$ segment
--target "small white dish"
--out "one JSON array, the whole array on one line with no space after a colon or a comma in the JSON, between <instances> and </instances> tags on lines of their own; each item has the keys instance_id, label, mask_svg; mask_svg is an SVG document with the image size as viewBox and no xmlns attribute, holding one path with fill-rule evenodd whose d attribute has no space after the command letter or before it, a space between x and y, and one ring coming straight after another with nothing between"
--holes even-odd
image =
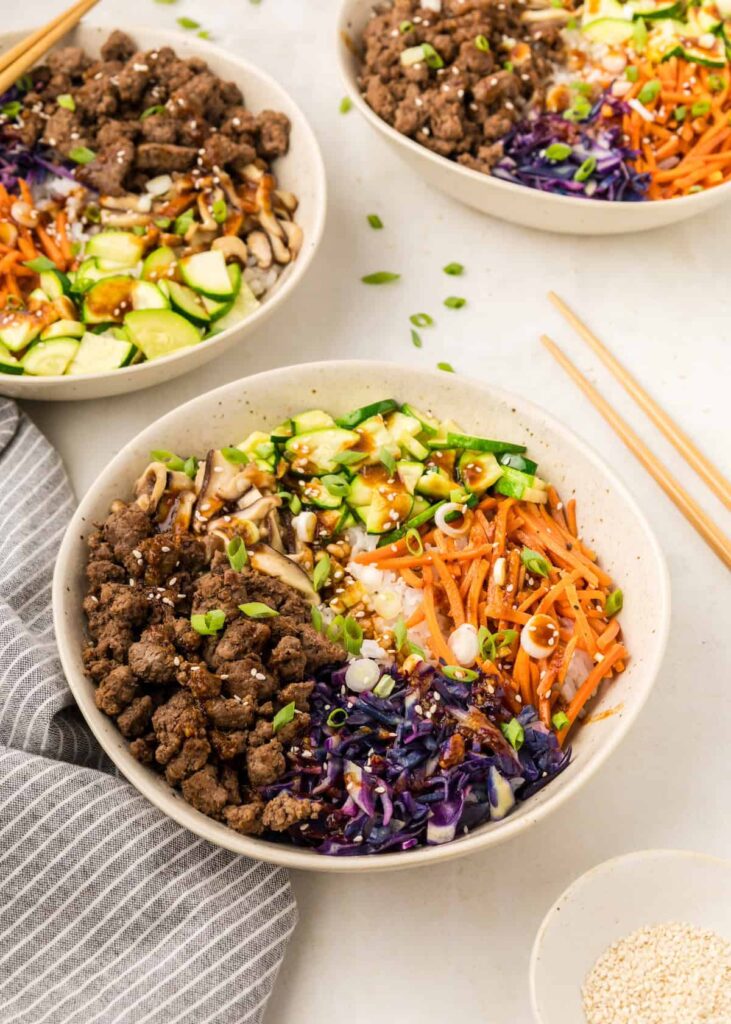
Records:
<instances>
[{"instance_id":1,"label":"small white dish","mask_svg":"<svg viewBox=\"0 0 731 1024\"><path fill-rule=\"evenodd\" d=\"M304 233L304 243L296 260L286 268L256 311L240 323L212 338L162 358L91 376L14 376L2 374L0 394L27 400L68 400L93 399L131 392L159 384L195 369L219 356L259 328L278 307L286 301L308 270L322 236L326 207L326 179L324 165L316 138L305 116L286 91L270 76L234 53L199 39L192 33L185 34L132 24L122 26L141 50L170 45L182 58L201 57L222 79L234 81L242 90L247 107L256 113L266 109L284 112L290 120L292 128L289 152L276 161L273 168L280 186L296 195L299 201L296 219ZM79 45L92 55L98 54L113 26L82 23L58 44ZM29 34L30 29L0 34L0 52L5 51Z\"/></svg>"},{"instance_id":2,"label":"small white dish","mask_svg":"<svg viewBox=\"0 0 731 1024\"><path fill-rule=\"evenodd\" d=\"M392 128L372 110L362 97L357 81L359 60L358 51L363 30L373 13L373 0L341 0L338 28L337 50L341 73L351 100L368 122L395 150L408 165L431 185L467 205L501 219L532 228L566 234L599 235L629 233L667 226L708 210L731 196L731 182L690 196L665 201L615 202L556 195L508 182L462 166L433 152Z\"/></svg>"},{"instance_id":3,"label":"small white dish","mask_svg":"<svg viewBox=\"0 0 731 1024\"><path fill-rule=\"evenodd\" d=\"M548 912L539 929L533 947L530 966L530 987L532 1010L537 1024L587 1024L582 1004L581 989L587 974L610 945L641 928L675 921L714 931L731 940L731 861L689 851L648 850L635 852L609 860L590 870L570 885Z\"/></svg>"}]
</instances>

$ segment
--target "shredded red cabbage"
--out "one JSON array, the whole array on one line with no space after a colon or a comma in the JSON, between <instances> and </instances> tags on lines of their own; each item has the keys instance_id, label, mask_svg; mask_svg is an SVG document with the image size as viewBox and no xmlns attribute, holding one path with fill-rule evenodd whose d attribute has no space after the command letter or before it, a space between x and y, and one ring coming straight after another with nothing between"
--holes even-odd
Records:
<instances>
[{"instance_id":1,"label":"shredded red cabbage","mask_svg":"<svg viewBox=\"0 0 731 1024\"><path fill-rule=\"evenodd\" d=\"M637 154L623 143L621 131L618 125L609 126L600 114L603 106L610 105L618 115L625 111L627 104L606 93L592 108L587 118L579 122L568 120L556 113L543 113L517 126L504 140L504 155L491 173L503 180L558 194L615 201L640 201L646 198L651 176L636 172L632 162ZM572 154L564 160L552 161L546 155L546 150L553 144L566 144L572 148ZM596 161L595 169L583 181L574 179L576 172L587 161Z\"/></svg>"},{"instance_id":2,"label":"shredded red cabbage","mask_svg":"<svg viewBox=\"0 0 731 1024\"><path fill-rule=\"evenodd\" d=\"M376 854L447 842L487 821L502 819L520 802L537 792L569 764L571 752L561 750L554 734L539 721L534 708L527 706L518 717L526 738L517 753L504 737L498 725L511 719L498 687L491 695L483 680L468 685L445 677L435 667L425 667L409 680L390 670L397 683L389 698L379 698L372 692L353 694L344 686L344 668L323 672L311 697L311 730L307 742L293 749L294 767L280 782L264 790L266 800L283 791L323 801L325 809L318 819L290 827L288 840L314 848L319 853L338 856ZM343 729L334 729L326 724L334 708L342 708L349 715ZM452 737L461 723L466 746L455 759Z\"/></svg>"},{"instance_id":3,"label":"shredded red cabbage","mask_svg":"<svg viewBox=\"0 0 731 1024\"><path fill-rule=\"evenodd\" d=\"M23 177L30 185L39 184L51 175L75 180L72 170L73 164L61 162L49 148L38 144L32 147L26 145L12 128L13 121L0 121L0 183L9 190L16 191L18 178ZM6 104L15 101L22 100L23 93L14 85L6 92L0 96L0 108Z\"/></svg>"}]
</instances>

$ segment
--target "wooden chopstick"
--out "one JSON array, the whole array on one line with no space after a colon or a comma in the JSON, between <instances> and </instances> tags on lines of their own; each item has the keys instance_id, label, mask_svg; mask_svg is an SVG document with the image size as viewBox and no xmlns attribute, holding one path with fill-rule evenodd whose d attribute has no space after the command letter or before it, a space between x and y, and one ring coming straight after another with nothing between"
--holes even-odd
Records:
<instances>
[{"instance_id":1,"label":"wooden chopstick","mask_svg":"<svg viewBox=\"0 0 731 1024\"><path fill-rule=\"evenodd\" d=\"M14 46L0 57L0 94L4 93L54 45L77 24L81 17L97 4L100 0L79 0L61 14Z\"/></svg>"},{"instance_id":2,"label":"wooden chopstick","mask_svg":"<svg viewBox=\"0 0 731 1024\"><path fill-rule=\"evenodd\" d=\"M731 541L659 461L631 428L573 364L559 347L545 333L540 340L567 373L572 378L670 499L729 569L731 569Z\"/></svg>"},{"instance_id":3,"label":"wooden chopstick","mask_svg":"<svg viewBox=\"0 0 731 1024\"><path fill-rule=\"evenodd\" d=\"M553 292L548 292L548 298L600 358L626 390L679 453L727 508L731 509L731 484L713 463L701 452L687 435L665 412L577 315Z\"/></svg>"}]
</instances>

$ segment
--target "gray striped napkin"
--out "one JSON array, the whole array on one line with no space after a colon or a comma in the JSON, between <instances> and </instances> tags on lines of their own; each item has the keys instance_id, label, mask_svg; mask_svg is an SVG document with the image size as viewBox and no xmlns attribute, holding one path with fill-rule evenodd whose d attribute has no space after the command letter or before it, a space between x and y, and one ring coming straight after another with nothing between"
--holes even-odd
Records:
<instances>
[{"instance_id":1,"label":"gray striped napkin","mask_svg":"<svg viewBox=\"0 0 731 1024\"><path fill-rule=\"evenodd\" d=\"M0 397L0 1021L4 1024L231 1024L260 1021L297 916L286 872L210 846L165 817L119 776L94 741L74 703L55 651L51 611L51 581L55 554L73 508L73 498L60 457L14 403Z\"/></svg>"}]
</instances>

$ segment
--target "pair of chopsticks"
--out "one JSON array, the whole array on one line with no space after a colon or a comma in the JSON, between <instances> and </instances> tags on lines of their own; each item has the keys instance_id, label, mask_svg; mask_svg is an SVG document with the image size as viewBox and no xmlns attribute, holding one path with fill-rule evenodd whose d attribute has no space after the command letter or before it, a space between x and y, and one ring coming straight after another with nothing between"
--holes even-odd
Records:
<instances>
[{"instance_id":1,"label":"pair of chopsticks","mask_svg":"<svg viewBox=\"0 0 731 1024\"><path fill-rule=\"evenodd\" d=\"M0 56L0 95L6 91L24 74L53 46L76 25L79 20L100 0L79 0L72 6L42 27L31 34Z\"/></svg>"},{"instance_id":2,"label":"pair of chopsticks","mask_svg":"<svg viewBox=\"0 0 731 1024\"><path fill-rule=\"evenodd\" d=\"M632 429L573 364L551 338L544 334L540 337L543 344L580 388L680 511L728 568L731 568L731 540L669 472ZM554 292L549 292L549 299L569 323L599 357L666 438L727 508L731 508L731 484L630 374L582 320Z\"/></svg>"}]
</instances>

